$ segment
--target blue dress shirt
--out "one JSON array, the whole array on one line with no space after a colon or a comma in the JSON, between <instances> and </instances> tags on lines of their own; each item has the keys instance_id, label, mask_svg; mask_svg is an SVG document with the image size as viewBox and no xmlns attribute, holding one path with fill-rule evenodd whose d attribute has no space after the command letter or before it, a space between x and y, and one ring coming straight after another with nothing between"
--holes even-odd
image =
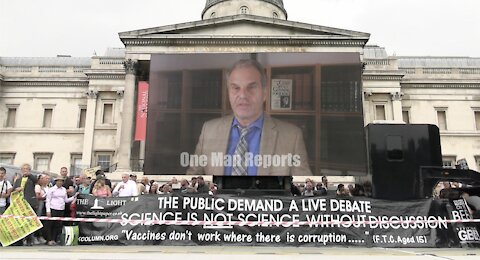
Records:
<instances>
[{"instance_id":1,"label":"blue dress shirt","mask_svg":"<svg viewBox=\"0 0 480 260\"><path fill-rule=\"evenodd\" d=\"M259 154L261 135L263 126L264 118L263 113L258 119L248 126L249 130L246 136L246 140L248 144L248 152L255 156ZM240 125L237 119L235 117L232 122L227 149L227 153L229 156L233 156L237 145L239 143L241 134ZM257 167L254 165L248 165L247 170L247 176L257 176ZM232 175L232 166L225 166L224 170L224 174L229 176Z\"/></svg>"}]
</instances>

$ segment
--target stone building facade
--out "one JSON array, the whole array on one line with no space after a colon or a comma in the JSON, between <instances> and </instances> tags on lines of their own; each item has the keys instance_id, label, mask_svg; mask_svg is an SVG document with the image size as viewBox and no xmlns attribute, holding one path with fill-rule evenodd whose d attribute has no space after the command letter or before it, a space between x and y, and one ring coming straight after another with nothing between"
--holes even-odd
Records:
<instances>
[{"instance_id":1,"label":"stone building facade","mask_svg":"<svg viewBox=\"0 0 480 260\"><path fill-rule=\"evenodd\" d=\"M126 47L121 49L109 49L104 55L82 58L63 56L47 58L0 57L0 163L19 165L24 162L31 163L35 169L56 172L63 166L70 166L72 172L78 172L84 168L99 165L111 171L122 172L141 171L145 143L132 140L135 117L136 82L147 78L151 54L180 53L235 53L292 52L358 53L365 65L363 76L364 110L365 124L380 121L437 124L441 130L441 140L445 166L453 166L457 160L465 158L471 169L480 170L480 58L460 57L413 57L389 56L383 47L367 45L370 34L366 33L297 22L289 21L282 0L207 0L202 15L203 20L120 33L120 38Z\"/></svg>"},{"instance_id":2,"label":"stone building facade","mask_svg":"<svg viewBox=\"0 0 480 260\"><path fill-rule=\"evenodd\" d=\"M420 124L435 124L440 128L443 163L445 167L454 167L458 160L465 159L471 169L480 170L480 114L479 109L480 95L480 58L460 57L422 57L388 56L384 48L376 46L365 46L365 57L366 69L363 76L365 102L364 107L365 123L382 120Z\"/></svg>"},{"instance_id":3,"label":"stone building facade","mask_svg":"<svg viewBox=\"0 0 480 260\"><path fill-rule=\"evenodd\" d=\"M124 58L124 49L110 49L102 56L87 58L76 58L65 56L46 58L27 58L21 57L9 58L1 57L0 90L1 95L0 104L1 123L0 134L0 163L19 165L26 162L31 164L34 169L58 172L62 166L70 167L73 172L79 172L84 168L99 164L107 168L112 165L120 133L117 126L122 123L121 116L125 81Z\"/></svg>"}]
</instances>

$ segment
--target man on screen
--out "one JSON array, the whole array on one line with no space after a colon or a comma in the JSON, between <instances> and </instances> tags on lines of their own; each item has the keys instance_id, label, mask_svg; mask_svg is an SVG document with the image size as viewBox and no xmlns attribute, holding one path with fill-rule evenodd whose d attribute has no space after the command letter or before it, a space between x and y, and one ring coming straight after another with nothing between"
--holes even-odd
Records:
<instances>
[{"instance_id":1,"label":"man on screen","mask_svg":"<svg viewBox=\"0 0 480 260\"><path fill-rule=\"evenodd\" d=\"M272 118L264 113L263 109L267 94L266 79L263 67L255 60L240 60L233 65L227 76L227 85L230 104L234 114L209 121L204 124L194 154L208 159L199 164L191 163L187 174L199 175L204 174L210 175L257 176L265 176L312 175L307 162L308 158L301 130L294 125Z\"/></svg>"}]
</instances>

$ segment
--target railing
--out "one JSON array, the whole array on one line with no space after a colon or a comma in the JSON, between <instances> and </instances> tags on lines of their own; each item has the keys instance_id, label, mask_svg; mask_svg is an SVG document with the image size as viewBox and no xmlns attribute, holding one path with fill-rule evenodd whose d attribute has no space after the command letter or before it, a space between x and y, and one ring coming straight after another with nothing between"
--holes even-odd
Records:
<instances>
[{"instance_id":1,"label":"railing","mask_svg":"<svg viewBox=\"0 0 480 260\"><path fill-rule=\"evenodd\" d=\"M86 70L91 68L90 67L86 66L82 67L73 67L73 72L77 72L82 73Z\"/></svg>"},{"instance_id":2,"label":"railing","mask_svg":"<svg viewBox=\"0 0 480 260\"><path fill-rule=\"evenodd\" d=\"M426 74L452 74L452 70L449 68L423 68L423 73Z\"/></svg>"},{"instance_id":3,"label":"railing","mask_svg":"<svg viewBox=\"0 0 480 260\"><path fill-rule=\"evenodd\" d=\"M100 58L99 64L100 63L102 65L121 65L125 61L124 58Z\"/></svg>"},{"instance_id":4,"label":"railing","mask_svg":"<svg viewBox=\"0 0 480 260\"><path fill-rule=\"evenodd\" d=\"M65 67L49 66L42 66L40 67L39 68L39 72L67 72L67 68Z\"/></svg>"},{"instance_id":5,"label":"railing","mask_svg":"<svg viewBox=\"0 0 480 260\"><path fill-rule=\"evenodd\" d=\"M462 68L460 69L459 70L460 74L480 74L480 68Z\"/></svg>"},{"instance_id":6,"label":"railing","mask_svg":"<svg viewBox=\"0 0 480 260\"><path fill-rule=\"evenodd\" d=\"M4 69L3 70L7 72L32 72L32 67L28 66L29 67L17 66L6 66L2 68Z\"/></svg>"},{"instance_id":7,"label":"railing","mask_svg":"<svg viewBox=\"0 0 480 260\"><path fill-rule=\"evenodd\" d=\"M368 60L368 58L366 61L367 65L390 65L390 60L386 59L372 59Z\"/></svg>"},{"instance_id":8,"label":"railing","mask_svg":"<svg viewBox=\"0 0 480 260\"><path fill-rule=\"evenodd\" d=\"M406 69L402 69L400 70L404 70L406 74L414 74L416 73L416 69L414 68L404 68Z\"/></svg>"}]
</instances>

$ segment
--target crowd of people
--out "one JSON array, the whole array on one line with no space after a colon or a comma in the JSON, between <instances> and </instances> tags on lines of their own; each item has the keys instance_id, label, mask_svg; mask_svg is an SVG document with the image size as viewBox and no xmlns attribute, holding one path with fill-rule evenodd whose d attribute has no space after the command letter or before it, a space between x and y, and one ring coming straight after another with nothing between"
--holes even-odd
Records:
<instances>
[{"instance_id":1,"label":"crowd of people","mask_svg":"<svg viewBox=\"0 0 480 260\"><path fill-rule=\"evenodd\" d=\"M326 176L322 176L321 182L316 182L308 177L304 183L294 183L291 187L291 191L293 196L320 196L333 195L347 197L356 196L360 196L371 197L372 193L372 187L370 183L366 182L363 184L350 184L346 185L342 184L337 184L336 186L330 185Z\"/></svg>"},{"instance_id":2,"label":"crowd of people","mask_svg":"<svg viewBox=\"0 0 480 260\"><path fill-rule=\"evenodd\" d=\"M175 192L184 193L196 193L213 195L217 193L217 184L206 182L202 176L192 177L188 180L183 178L179 183L175 177L165 184L143 177L138 181L136 174L123 174L121 181L114 185L101 170L98 170L93 178L83 173L77 176L69 176L67 167L61 167L59 176L53 177L46 171L36 176L31 173L31 165L23 164L20 169L22 174L15 175L12 183L6 179L6 168L0 167L0 215L4 214L10 203L9 199L12 193L22 191L25 199L38 216L57 217L75 217L75 200L79 194L90 194L97 197L125 197L149 194L167 194ZM15 244L29 246L39 244L56 245L64 224L72 224L64 221L42 221L44 227Z\"/></svg>"},{"instance_id":3,"label":"crowd of people","mask_svg":"<svg viewBox=\"0 0 480 260\"><path fill-rule=\"evenodd\" d=\"M95 178L93 181L84 174L74 177L74 183L75 187L80 187L80 194L91 194L98 197L122 197L135 196L149 194L170 194L175 192L184 193L196 193L213 195L217 193L217 185L214 183L207 183L202 176L195 177L191 177L190 181L186 179L181 179L180 182L174 177L169 181L165 183L161 183L154 180L150 180L145 176L138 180L136 174L122 174L122 180L117 185L113 186L111 181L107 179L101 170L96 172Z\"/></svg>"},{"instance_id":4,"label":"crowd of people","mask_svg":"<svg viewBox=\"0 0 480 260\"><path fill-rule=\"evenodd\" d=\"M77 197L78 193L74 188L73 181L67 177L68 171L66 167L62 167L59 176L51 178L50 174L44 172L36 176L31 173L31 166L28 164L23 164L20 169L21 175L15 175L12 184L6 178L6 169L0 166L0 185L1 189L0 210L0 215L4 214L9 206L12 192L23 192L24 198L38 216L59 217L69 216L70 212L70 204ZM15 245L22 245L31 246L35 244L42 244L55 245L58 237L62 230L62 222L56 221L42 221L43 228L29 235L22 240L18 241Z\"/></svg>"},{"instance_id":5,"label":"crowd of people","mask_svg":"<svg viewBox=\"0 0 480 260\"><path fill-rule=\"evenodd\" d=\"M15 176L12 183L7 180L5 168L0 167L0 215L4 214L9 205L9 198L13 192L23 191L24 197L38 216L57 217L75 217L75 200L79 194L88 194L98 197L126 197L150 194L191 194L195 193L213 195L217 194L218 189L216 184L212 182L206 182L202 176L184 178L179 181L174 177L169 182L158 182L145 176L138 180L136 174L122 174L122 180L115 184L111 182L101 170L98 170L93 178L83 173L70 178L67 167L62 167L58 176L54 177L45 171L35 177L31 172L30 164L23 164L21 168L21 174ZM308 178L303 183L292 183L291 192L293 196L333 196L344 197L359 196L372 197L372 185L368 182L361 184L341 184L331 185L326 176L323 176L320 183ZM16 244L30 246L36 244L56 245L58 236L62 233L63 224L70 224L60 221L43 221L43 228L28 236ZM446 183L440 183L436 190L440 198L445 197L449 188L456 184ZM480 205L480 199L476 196L469 196L471 200L476 199L475 203Z\"/></svg>"}]
</instances>

